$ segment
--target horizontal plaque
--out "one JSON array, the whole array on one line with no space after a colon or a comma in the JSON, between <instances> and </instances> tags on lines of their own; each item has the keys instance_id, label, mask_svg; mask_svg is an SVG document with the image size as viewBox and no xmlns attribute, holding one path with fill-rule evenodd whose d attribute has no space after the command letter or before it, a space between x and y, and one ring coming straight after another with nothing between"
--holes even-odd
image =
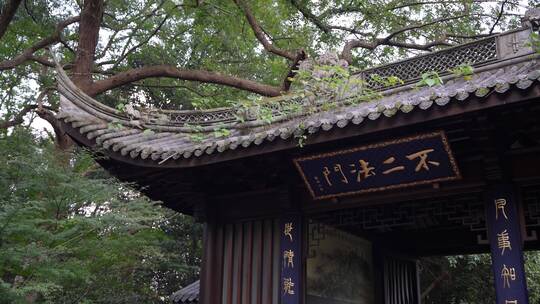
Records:
<instances>
[{"instance_id":1,"label":"horizontal plaque","mask_svg":"<svg viewBox=\"0 0 540 304\"><path fill-rule=\"evenodd\" d=\"M322 199L340 196L379 191L458 179L461 177L444 132L440 131L409 137L333 152L298 158L294 162L314 199Z\"/></svg>"}]
</instances>

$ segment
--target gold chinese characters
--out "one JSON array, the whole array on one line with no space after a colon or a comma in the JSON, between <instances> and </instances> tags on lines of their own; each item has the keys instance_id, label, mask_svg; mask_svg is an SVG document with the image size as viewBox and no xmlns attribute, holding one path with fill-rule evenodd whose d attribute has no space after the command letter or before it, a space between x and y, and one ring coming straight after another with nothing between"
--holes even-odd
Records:
<instances>
[{"instance_id":1,"label":"gold chinese characters","mask_svg":"<svg viewBox=\"0 0 540 304\"><path fill-rule=\"evenodd\" d=\"M508 218L505 211L506 201L506 199L502 198L501 199L497 199L494 201L495 205L495 219L497 220L499 216L499 210L501 213L507 221Z\"/></svg>"},{"instance_id":2,"label":"gold chinese characters","mask_svg":"<svg viewBox=\"0 0 540 304\"><path fill-rule=\"evenodd\" d=\"M295 293L294 288L295 284L292 280L292 278L284 278L283 285L283 291L284 295L294 295Z\"/></svg>"},{"instance_id":3,"label":"gold chinese characters","mask_svg":"<svg viewBox=\"0 0 540 304\"><path fill-rule=\"evenodd\" d=\"M343 184L347 184L351 183L351 175L358 184L371 177L377 176L378 169L368 161L364 159L360 159L356 162L345 165L339 163L335 163L329 166L324 166L322 169L322 176L323 176L327 186L332 187L337 181ZM440 166L440 162L434 161L428 159L429 153L436 151L433 149L426 149L404 156L410 161L415 161L414 173L421 171L429 171L432 167L436 167ZM387 175L406 170L407 163L398 163L395 156L390 156L383 161L379 172L383 175ZM317 182L319 177L314 177Z\"/></svg>"},{"instance_id":4,"label":"gold chinese characters","mask_svg":"<svg viewBox=\"0 0 540 304\"><path fill-rule=\"evenodd\" d=\"M294 242L293 233L295 228L292 222L285 222L283 228L283 234L285 238L286 247L290 246ZM294 259L295 255L294 251L290 248L286 248L283 252L283 269L288 268L294 269ZM295 284L292 277L283 277L282 287L284 296L290 296L295 294L294 288Z\"/></svg>"},{"instance_id":5,"label":"gold chinese characters","mask_svg":"<svg viewBox=\"0 0 540 304\"><path fill-rule=\"evenodd\" d=\"M501 277L503 280L503 288L510 288L510 282L516 280L515 268L514 267L508 268L504 263L503 266L501 273Z\"/></svg>"},{"instance_id":6,"label":"gold chinese characters","mask_svg":"<svg viewBox=\"0 0 540 304\"><path fill-rule=\"evenodd\" d=\"M291 242L293 241L292 230L293 232L293 223L289 222L290 223L285 223L284 228L284 235L288 237L289 237Z\"/></svg>"},{"instance_id":7,"label":"gold chinese characters","mask_svg":"<svg viewBox=\"0 0 540 304\"><path fill-rule=\"evenodd\" d=\"M505 249L509 249L510 250L512 249L510 241L509 235L506 229L500 233L497 234L498 244L498 248L501 249L501 255L504 255Z\"/></svg>"}]
</instances>

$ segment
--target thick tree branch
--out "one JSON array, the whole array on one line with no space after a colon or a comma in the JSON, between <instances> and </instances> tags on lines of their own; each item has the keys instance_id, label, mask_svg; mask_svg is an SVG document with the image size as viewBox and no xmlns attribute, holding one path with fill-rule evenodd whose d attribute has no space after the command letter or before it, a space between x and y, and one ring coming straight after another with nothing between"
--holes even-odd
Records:
<instances>
[{"instance_id":1,"label":"thick tree branch","mask_svg":"<svg viewBox=\"0 0 540 304\"><path fill-rule=\"evenodd\" d=\"M19 125L24 122L24 118L29 112L34 111L41 118L47 121L52 127L55 133L55 141L58 147L63 150L66 150L74 144L67 135L63 129L62 125L56 117L54 112L52 112L57 110L47 106L43 106L43 100L45 96L49 93L51 89L46 89L39 94L36 100L36 104L29 104L25 106L10 120L4 121L0 121L0 129L5 129Z\"/></svg>"},{"instance_id":2,"label":"thick tree branch","mask_svg":"<svg viewBox=\"0 0 540 304\"><path fill-rule=\"evenodd\" d=\"M60 150L66 151L73 146L73 142L64 130L62 125L53 112L48 109L44 107L35 109L38 116L48 122L52 127L54 131L55 135L55 142L57 146Z\"/></svg>"},{"instance_id":3,"label":"thick tree branch","mask_svg":"<svg viewBox=\"0 0 540 304\"><path fill-rule=\"evenodd\" d=\"M78 85L85 92L92 84L92 74L97 43L98 43L99 31L103 14L103 0L85 0L81 14L81 18L79 24L79 39L76 58L74 64L72 79L74 83Z\"/></svg>"},{"instance_id":4,"label":"thick tree branch","mask_svg":"<svg viewBox=\"0 0 540 304\"><path fill-rule=\"evenodd\" d=\"M401 48L418 50L425 51L431 51L433 47L440 46L452 46L446 40L444 36L443 38L424 44L409 43L405 42L389 40L388 42L385 38L379 38L374 41L356 40L351 40L346 43L343 49L341 54L341 58L345 60L350 64L352 61L352 50L356 48L362 48L372 50L382 45L398 47Z\"/></svg>"},{"instance_id":5,"label":"thick tree branch","mask_svg":"<svg viewBox=\"0 0 540 304\"><path fill-rule=\"evenodd\" d=\"M462 4L465 2L461 0L456 1L448 0L443 1L439 0L434 0L436 1L421 1L402 4L390 7L388 10L395 10L403 8L416 6L423 5L427 5L436 4L434 5L443 4ZM469 2L472 3L482 3L495 2L497 1L491 0L473 0Z\"/></svg>"},{"instance_id":6,"label":"thick tree branch","mask_svg":"<svg viewBox=\"0 0 540 304\"><path fill-rule=\"evenodd\" d=\"M48 90L44 90L46 91L41 92L36 99L36 104L28 104L23 107L19 112L15 114L12 118L5 121L0 121L0 129L5 129L19 125L24 122L24 117L30 112L37 109L52 109L42 105L43 98L47 95Z\"/></svg>"},{"instance_id":7,"label":"thick tree branch","mask_svg":"<svg viewBox=\"0 0 540 304\"><path fill-rule=\"evenodd\" d=\"M41 63L44 61L35 59L34 53L39 50L47 47L51 45L60 41L61 39L63 29L69 25L79 21L81 17L77 16L67 19L59 23L56 28L54 32L51 36L44 38L37 42L33 45L14 58L0 62L0 71L14 68L30 60L34 60Z\"/></svg>"},{"instance_id":8,"label":"thick tree branch","mask_svg":"<svg viewBox=\"0 0 540 304\"><path fill-rule=\"evenodd\" d=\"M5 129L19 125L23 123L24 121L24 116L30 112L38 107L38 105L34 104L30 104L32 105L27 105L20 111L9 120L4 121L0 121L0 129Z\"/></svg>"},{"instance_id":9,"label":"thick tree branch","mask_svg":"<svg viewBox=\"0 0 540 304\"><path fill-rule=\"evenodd\" d=\"M99 94L111 89L136 81L148 78L157 77L164 77L192 81L196 81L223 85L255 93L266 96L277 96L281 94L281 88L263 84L253 81L203 70L187 70L181 69L168 65L157 65L155 66L150 66L134 69L119 73L103 80L97 81L87 88L86 93L92 96Z\"/></svg>"},{"instance_id":10,"label":"thick tree branch","mask_svg":"<svg viewBox=\"0 0 540 304\"><path fill-rule=\"evenodd\" d=\"M241 0L233 0L237 5L244 13L256 37L263 46L265 50L269 52L288 59L294 61L296 57L296 54L280 49L270 42L263 30L258 23L256 19L251 11L247 5Z\"/></svg>"},{"instance_id":11,"label":"thick tree branch","mask_svg":"<svg viewBox=\"0 0 540 304\"><path fill-rule=\"evenodd\" d=\"M389 34L383 38L377 38L372 41L357 39L351 40L346 43L342 51L341 56L343 59L350 63L352 62L352 50L356 48L363 48L372 50L382 45L391 46L402 48L426 51L431 51L432 48L436 46L450 46L451 44L447 42L447 36L443 36L442 38L423 44L415 43L411 43L393 40L398 35L408 31L414 30L435 24L465 17L468 15L460 15L451 17L439 18L435 20L421 24L412 25L398 29Z\"/></svg>"},{"instance_id":12,"label":"thick tree branch","mask_svg":"<svg viewBox=\"0 0 540 304\"><path fill-rule=\"evenodd\" d=\"M20 0L8 0L1 9L0 18L0 39L3 37L17 10L17 9L22 1Z\"/></svg>"},{"instance_id":13,"label":"thick tree branch","mask_svg":"<svg viewBox=\"0 0 540 304\"><path fill-rule=\"evenodd\" d=\"M301 61L306 59L307 56L305 51L304 50L300 50L297 54L295 59L290 65L289 70L283 82L281 87L282 91L289 91L291 86L291 79L295 77L298 66Z\"/></svg>"}]
</instances>

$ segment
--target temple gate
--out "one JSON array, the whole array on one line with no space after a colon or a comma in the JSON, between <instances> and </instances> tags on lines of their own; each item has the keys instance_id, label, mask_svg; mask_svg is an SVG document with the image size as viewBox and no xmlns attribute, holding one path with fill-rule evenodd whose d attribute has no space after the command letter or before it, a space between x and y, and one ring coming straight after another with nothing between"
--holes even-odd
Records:
<instances>
[{"instance_id":1,"label":"temple gate","mask_svg":"<svg viewBox=\"0 0 540 304\"><path fill-rule=\"evenodd\" d=\"M313 100L304 96L286 96L281 105L310 106L312 110L283 115L278 105L271 123L263 121L250 109L241 113L236 108L201 111L146 111L137 108L126 113L110 108L87 96L75 86L60 68L58 74L62 120L67 133L79 144L91 148L102 156L98 162L120 179L138 183L147 195L178 211L192 215L205 224L203 261L200 285L200 303L256 303L310 304L321 303L378 303L397 304L420 303L417 259L423 256L480 253L491 253L498 304L527 304L522 250L539 250L540 204L540 70L537 52L528 41L532 32L537 31L538 20L530 19L522 29L479 40L474 42L364 71L355 76L364 82L337 101ZM216 127L227 128L230 134L222 138L207 136L201 141L191 140L191 124L200 124L203 134L211 134ZM443 81L433 86L417 85L422 73L437 71ZM372 75L400 77L405 83L386 86L373 80ZM469 77L448 73L450 69L463 64L471 65L475 72ZM365 102L350 102L368 88L379 93L379 97ZM335 102L335 107L325 108L328 102ZM245 116L241 122L235 119L240 114Z\"/></svg>"}]
</instances>

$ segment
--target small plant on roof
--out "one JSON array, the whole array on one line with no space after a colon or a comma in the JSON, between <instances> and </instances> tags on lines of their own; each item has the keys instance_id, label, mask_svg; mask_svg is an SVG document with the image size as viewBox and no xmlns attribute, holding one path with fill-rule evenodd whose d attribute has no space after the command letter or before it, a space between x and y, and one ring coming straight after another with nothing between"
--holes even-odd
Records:
<instances>
[{"instance_id":1,"label":"small plant on roof","mask_svg":"<svg viewBox=\"0 0 540 304\"><path fill-rule=\"evenodd\" d=\"M121 103L117 104L115 108L120 111L123 112L125 109L125 105L124 103Z\"/></svg>"},{"instance_id":2,"label":"small plant on roof","mask_svg":"<svg viewBox=\"0 0 540 304\"><path fill-rule=\"evenodd\" d=\"M294 89L309 95L314 95L332 100L339 99L348 91L356 85L359 79L353 76L347 62L341 59L334 53L327 53L314 60L305 60L300 63L299 68L295 77L291 79L296 85Z\"/></svg>"},{"instance_id":3,"label":"small plant on roof","mask_svg":"<svg viewBox=\"0 0 540 304\"><path fill-rule=\"evenodd\" d=\"M443 82L438 73L439 72L433 71L428 71L430 72L426 72L421 75L421 80L415 85L418 87L426 86L431 87L438 85L442 85L444 83Z\"/></svg>"},{"instance_id":4,"label":"small plant on roof","mask_svg":"<svg viewBox=\"0 0 540 304\"><path fill-rule=\"evenodd\" d=\"M383 86L384 87L391 87L404 84L403 80L396 76L381 76L377 74L371 74L370 77L373 81Z\"/></svg>"},{"instance_id":5,"label":"small plant on roof","mask_svg":"<svg viewBox=\"0 0 540 304\"><path fill-rule=\"evenodd\" d=\"M143 131L143 135L150 136L155 134L156 133L152 130L150 129L146 129Z\"/></svg>"},{"instance_id":6,"label":"small plant on roof","mask_svg":"<svg viewBox=\"0 0 540 304\"><path fill-rule=\"evenodd\" d=\"M540 54L540 33L535 32L531 32L530 37L529 35L529 40L526 44L532 48L537 54Z\"/></svg>"},{"instance_id":7,"label":"small plant on roof","mask_svg":"<svg viewBox=\"0 0 540 304\"><path fill-rule=\"evenodd\" d=\"M463 77L463 79L467 81L472 80L472 76L474 73L474 69L471 65L467 64L460 64L449 71L456 77Z\"/></svg>"},{"instance_id":8,"label":"small plant on roof","mask_svg":"<svg viewBox=\"0 0 540 304\"><path fill-rule=\"evenodd\" d=\"M108 128L111 129L115 129L119 130L123 129L123 125L121 123L117 122L112 122L108 123Z\"/></svg>"},{"instance_id":9,"label":"small plant on roof","mask_svg":"<svg viewBox=\"0 0 540 304\"><path fill-rule=\"evenodd\" d=\"M304 147L307 140L307 135L303 134L299 135L295 135L294 137L297 139L298 147L302 148Z\"/></svg>"},{"instance_id":10,"label":"small plant on roof","mask_svg":"<svg viewBox=\"0 0 540 304\"><path fill-rule=\"evenodd\" d=\"M194 142L199 143L201 142L205 139L205 135L201 133L193 133L189 135L190 140Z\"/></svg>"},{"instance_id":11,"label":"small plant on roof","mask_svg":"<svg viewBox=\"0 0 540 304\"><path fill-rule=\"evenodd\" d=\"M196 142L201 142L205 139L205 135L203 133L203 127L199 125L195 125L187 124L185 126L188 130L189 134L188 136L191 141Z\"/></svg>"},{"instance_id":12,"label":"small plant on roof","mask_svg":"<svg viewBox=\"0 0 540 304\"><path fill-rule=\"evenodd\" d=\"M303 105L294 101L290 101L279 105L279 111L281 115L301 114L302 113L304 108Z\"/></svg>"},{"instance_id":13,"label":"small plant on roof","mask_svg":"<svg viewBox=\"0 0 540 304\"><path fill-rule=\"evenodd\" d=\"M214 137L216 138L220 138L227 137L231 135L231 131L230 130L223 127L224 126L220 126L214 129Z\"/></svg>"}]
</instances>

